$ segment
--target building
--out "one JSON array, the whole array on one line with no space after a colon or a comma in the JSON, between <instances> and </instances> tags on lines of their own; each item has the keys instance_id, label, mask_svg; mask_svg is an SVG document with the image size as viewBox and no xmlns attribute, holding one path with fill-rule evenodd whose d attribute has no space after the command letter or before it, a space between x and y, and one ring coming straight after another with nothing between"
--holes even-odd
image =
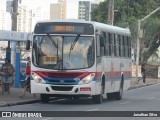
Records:
<instances>
[{"instance_id":1,"label":"building","mask_svg":"<svg viewBox=\"0 0 160 120\"><path fill-rule=\"evenodd\" d=\"M10 14L6 12L6 10L4 6L0 6L0 30L11 30L11 19ZM6 48L7 46L7 41L0 41L0 50L1 52L1 48ZM0 56L1 58L2 53Z\"/></svg>"},{"instance_id":2,"label":"building","mask_svg":"<svg viewBox=\"0 0 160 120\"><path fill-rule=\"evenodd\" d=\"M59 2L58 3L50 4L50 19L66 19L66 0L59 0Z\"/></svg>"},{"instance_id":3,"label":"building","mask_svg":"<svg viewBox=\"0 0 160 120\"><path fill-rule=\"evenodd\" d=\"M90 15L89 15L91 10L90 9L90 1L79 1L79 6L78 13L78 17L79 19L83 19L89 21L90 19Z\"/></svg>"},{"instance_id":4,"label":"building","mask_svg":"<svg viewBox=\"0 0 160 120\"><path fill-rule=\"evenodd\" d=\"M31 31L32 25L32 10L26 8L28 7L25 6L19 6L18 9L18 13L19 13L17 17L17 31L22 32L31 32L32 30Z\"/></svg>"},{"instance_id":5,"label":"building","mask_svg":"<svg viewBox=\"0 0 160 120\"><path fill-rule=\"evenodd\" d=\"M79 1L78 12L78 18L81 19L89 21L91 20L91 13L97 6L98 8L99 3L103 0L98 0L94 1Z\"/></svg>"},{"instance_id":6,"label":"building","mask_svg":"<svg viewBox=\"0 0 160 120\"><path fill-rule=\"evenodd\" d=\"M0 9L0 30L6 30L7 29L6 16L6 11L2 9Z\"/></svg>"},{"instance_id":7,"label":"building","mask_svg":"<svg viewBox=\"0 0 160 120\"><path fill-rule=\"evenodd\" d=\"M50 18L50 16L49 5L44 6L46 5L42 6L40 6L35 8L35 9L32 10L32 31L33 31L35 24L39 21L49 20Z\"/></svg>"}]
</instances>

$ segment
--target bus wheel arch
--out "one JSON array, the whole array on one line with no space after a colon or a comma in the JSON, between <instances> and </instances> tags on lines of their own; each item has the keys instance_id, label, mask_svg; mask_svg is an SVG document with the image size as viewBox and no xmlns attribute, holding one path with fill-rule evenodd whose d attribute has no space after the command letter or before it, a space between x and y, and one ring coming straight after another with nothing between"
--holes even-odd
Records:
<instances>
[{"instance_id":1,"label":"bus wheel arch","mask_svg":"<svg viewBox=\"0 0 160 120\"><path fill-rule=\"evenodd\" d=\"M95 103L100 104L103 102L103 95L105 91L105 76L103 75L101 79L101 89L100 87L101 91L100 89L100 94L96 95L94 95L93 94L92 99Z\"/></svg>"},{"instance_id":2,"label":"bus wheel arch","mask_svg":"<svg viewBox=\"0 0 160 120\"><path fill-rule=\"evenodd\" d=\"M123 95L123 91L124 81L124 75L122 73L121 80L119 90L119 91L115 93L115 99L117 100L121 100Z\"/></svg>"},{"instance_id":3,"label":"bus wheel arch","mask_svg":"<svg viewBox=\"0 0 160 120\"><path fill-rule=\"evenodd\" d=\"M103 94L105 93L105 74L104 76L103 74L101 83L102 89L101 87L102 91L102 95Z\"/></svg>"}]
</instances>

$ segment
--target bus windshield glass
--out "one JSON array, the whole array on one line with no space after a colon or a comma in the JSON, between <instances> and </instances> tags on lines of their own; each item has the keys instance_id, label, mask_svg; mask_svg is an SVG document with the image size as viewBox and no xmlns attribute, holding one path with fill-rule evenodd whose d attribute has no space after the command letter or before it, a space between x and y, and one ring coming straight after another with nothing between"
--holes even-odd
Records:
<instances>
[{"instance_id":1,"label":"bus windshield glass","mask_svg":"<svg viewBox=\"0 0 160 120\"><path fill-rule=\"evenodd\" d=\"M47 69L64 70L82 69L92 67L94 63L95 59L95 53L94 40L92 36L79 36L81 35L73 36L67 36L47 35L35 35L33 41L33 64L38 67Z\"/></svg>"}]
</instances>

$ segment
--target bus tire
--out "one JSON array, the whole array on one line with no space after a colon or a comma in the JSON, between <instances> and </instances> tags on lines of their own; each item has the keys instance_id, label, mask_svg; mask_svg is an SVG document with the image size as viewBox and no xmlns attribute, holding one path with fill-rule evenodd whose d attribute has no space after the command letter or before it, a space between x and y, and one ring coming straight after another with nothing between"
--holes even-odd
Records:
<instances>
[{"instance_id":1,"label":"bus tire","mask_svg":"<svg viewBox=\"0 0 160 120\"><path fill-rule=\"evenodd\" d=\"M102 94L98 94L100 95L94 95L92 96L92 100L97 104L101 104L103 100L103 98Z\"/></svg>"},{"instance_id":2,"label":"bus tire","mask_svg":"<svg viewBox=\"0 0 160 120\"><path fill-rule=\"evenodd\" d=\"M96 95L94 95L92 96L92 100L97 104L101 104L103 101L103 94L102 96L103 92L103 88L104 88L102 83L101 90L100 94Z\"/></svg>"},{"instance_id":3,"label":"bus tire","mask_svg":"<svg viewBox=\"0 0 160 120\"><path fill-rule=\"evenodd\" d=\"M113 100L114 98L114 93L107 93L107 100Z\"/></svg>"},{"instance_id":4,"label":"bus tire","mask_svg":"<svg viewBox=\"0 0 160 120\"><path fill-rule=\"evenodd\" d=\"M123 95L123 90L124 80L122 75L122 77L119 91L120 92L116 92L115 95L115 99L117 100L121 100Z\"/></svg>"},{"instance_id":5,"label":"bus tire","mask_svg":"<svg viewBox=\"0 0 160 120\"><path fill-rule=\"evenodd\" d=\"M74 101L77 101L81 98L79 96L75 96L72 98Z\"/></svg>"},{"instance_id":6,"label":"bus tire","mask_svg":"<svg viewBox=\"0 0 160 120\"><path fill-rule=\"evenodd\" d=\"M48 103L49 99L49 95L47 94L41 94L40 96L42 103Z\"/></svg>"}]
</instances>

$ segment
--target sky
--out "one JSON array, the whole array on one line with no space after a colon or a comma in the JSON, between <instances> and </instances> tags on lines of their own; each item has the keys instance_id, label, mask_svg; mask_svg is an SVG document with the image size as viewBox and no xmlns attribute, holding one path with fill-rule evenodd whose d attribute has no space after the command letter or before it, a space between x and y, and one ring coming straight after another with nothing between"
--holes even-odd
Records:
<instances>
[{"instance_id":1,"label":"sky","mask_svg":"<svg viewBox=\"0 0 160 120\"><path fill-rule=\"evenodd\" d=\"M67 1L66 4L67 2L66 15L66 19L78 19L78 1L83 1L81 0L65 0ZM36 4L37 5L39 6L50 5L52 3L56 3L59 1L57 0L22 0L22 4L27 5L34 8ZM82 0L85 1L96 1L94 0Z\"/></svg>"},{"instance_id":2,"label":"sky","mask_svg":"<svg viewBox=\"0 0 160 120\"><path fill-rule=\"evenodd\" d=\"M57 0L21 0L21 4L30 6L31 7L38 5L43 5L41 6L52 3L56 3L59 1ZM10 0L0 0L0 4L1 2L0 7L4 6L2 7L5 7L5 2L8 1L12 1ZM77 2L80 0L67 0L67 2L72 3L73 1ZM82 0L85 1L95 1L93 0Z\"/></svg>"},{"instance_id":3,"label":"sky","mask_svg":"<svg viewBox=\"0 0 160 120\"><path fill-rule=\"evenodd\" d=\"M25 5L32 9L33 8L40 6L46 6L51 4L49 3L56 3L59 1L57 0L21 0L21 3L18 5ZM67 7L68 5L67 10L67 19L77 19L78 17L78 1L81 1L79 0L67 0ZM6 1L10 1L8 0L0 0L0 8L5 8L6 6ZM85 1L96 1L94 0L82 0ZM47 6L46 8L48 8Z\"/></svg>"}]
</instances>

